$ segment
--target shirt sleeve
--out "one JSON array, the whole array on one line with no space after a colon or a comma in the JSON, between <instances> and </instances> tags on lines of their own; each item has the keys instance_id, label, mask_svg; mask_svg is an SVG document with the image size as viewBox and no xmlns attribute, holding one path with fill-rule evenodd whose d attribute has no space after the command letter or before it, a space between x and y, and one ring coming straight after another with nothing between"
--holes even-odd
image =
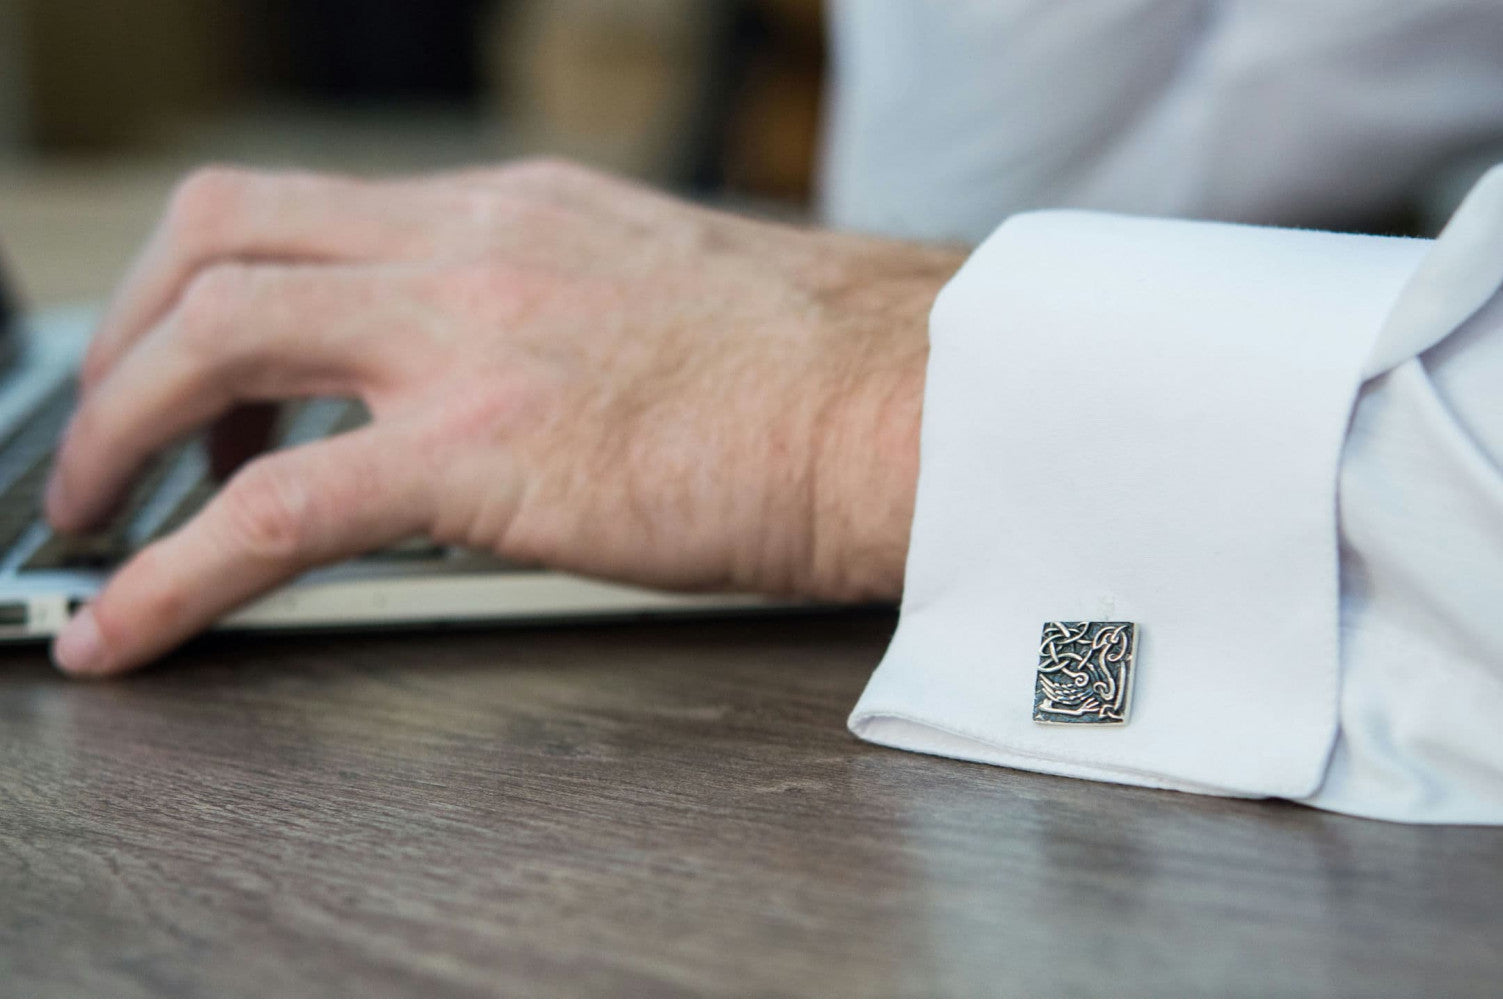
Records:
<instances>
[{"instance_id":1,"label":"shirt sleeve","mask_svg":"<svg viewBox=\"0 0 1503 1000\"><path fill-rule=\"evenodd\" d=\"M1078 777L1235 796L1279 796L1368 817L1429 822L1503 822L1503 625L1493 605L1503 584L1503 413L1496 404L1503 349L1503 167L1480 182L1437 242L1059 212L1014 217L978 249L933 308L918 493L903 606L895 639L849 720L857 736L890 746ZM1041 725L1033 721L1041 634L1048 621L1134 621L1139 633L1132 712L1125 725Z\"/></svg>"},{"instance_id":2,"label":"shirt sleeve","mask_svg":"<svg viewBox=\"0 0 1503 1000\"><path fill-rule=\"evenodd\" d=\"M1364 363L1388 312L1427 248L1427 242L1072 212L1014 216L984 243L941 294L932 312L917 502L900 623L890 648L851 717L852 731L872 742L1060 774L1228 795L1308 797L1320 788L1338 729L1339 682L1336 487L1342 443ZM1040 725L1032 720L1041 631L1048 621L1135 621L1138 635L1132 715L1124 726Z\"/></svg>"},{"instance_id":3,"label":"shirt sleeve","mask_svg":"<svg viewBox=\"0 0 1503 1000\"><path fill-rule=\"evenodd\" d=\"M1503 588L1503 409L1497 402L1503 375L1503 168L1494 168L1469 195L1401 295L1363 369L1369 376L1351 422L1340 471L1341 613L1341 687L1338 735L1324 782L1305 802L1320 807L1391 820L1503 824L1503 742L1496 720L1503 716L1503 620L1496 601Z\"/></svg>"}]
</instances>

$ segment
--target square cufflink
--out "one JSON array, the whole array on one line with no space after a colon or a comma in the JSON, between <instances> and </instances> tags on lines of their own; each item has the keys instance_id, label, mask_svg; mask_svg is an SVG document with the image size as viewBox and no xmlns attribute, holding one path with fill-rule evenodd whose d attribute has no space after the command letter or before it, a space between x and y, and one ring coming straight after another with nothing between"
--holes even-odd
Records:
<instances>
[{"instance_id":1,"label":"square cufflink","mask_svg":"<svg viewBox=\"0 0 1503 1000\"><path fill-rule=\"evenodd\" d=\"M1052 724L1125 725L1129 711L1138 626L1132 622L1058 622L1045 622L1040 644L1033 713L1034 722Z\"/></svg>"}]
</instances>

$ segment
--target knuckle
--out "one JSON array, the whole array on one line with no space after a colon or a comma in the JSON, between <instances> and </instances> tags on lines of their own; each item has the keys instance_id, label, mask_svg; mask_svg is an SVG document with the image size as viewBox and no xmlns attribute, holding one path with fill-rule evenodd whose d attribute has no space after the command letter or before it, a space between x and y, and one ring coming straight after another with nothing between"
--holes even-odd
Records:
<instances>
[{"instance_id":1,"label":"knuckle","mask_svg":"<svg viewBox=\"0 0 1503 1000\"><path fill-rule=\"evenodd\" d=\"M588 175L588 171L575 162L560 157L546 155L526 158L514 162L503 169L504 174L516 181L545 187L562 184L577 180Z\"/></svg>"},{"instance_id":2,"label":"knuckle","mask_svg":"<svg viewBox=\"0 0 1503 1000\"><path fill-rule=\"evenodd\" d=\"M447 269L442 279L451 293L464 297L504 297L515 293L521 286L522 281L519 269L509 263L490 260L482 260L459 264Z\"/></svg>"},{"instance_id":3,"label":"knuckle","mask_svg":"<svg viewBox=\"0 0 1503 1000\"><path fill-rule=\"evenodd\" d=\"M445 267L433 273L434 292L448 310L459 316L480 317L491 323L513 324L526 309L546 288L546 277L535 269L527 269L505 261L491 259L474 261Z\"/></svg>"},{"instance_id":4,"label":"knuckle","mask_svg":"<svg viewBox=\"0 0 1503 1000\"><path fill-rule=\"evenodd\" d=\"M205 241L219 231L236 210L252 177L249 171L221 165L213 165L196 169L179 182L170 199L167 214L168 228L179 241L192 243Z\"/></svg>"},{"instance_id":5,"label":"knuckle","mask_svg":"<svg viewBox=\"0 0 1503 1000\"><path fill-rule=\"evenodd\" d=\"M260 458L251 462L236 474L223 493L224 508L231 544L255 558L278 562L296 561L306 557L315 538L315 519L308 491L296 472L285 464L269 458Z\"/></svg>"},{"instance_id":6,"label":"knuckle","mask_svg":"<svg viewBox=\"0 0 1503 1000\"><path fill-rule=\"evenodd\" d=\"M463 217L483 234L506 230L540 233L561 221L563 215L536 193L486 187L468 189L461 192Z\"/></svg>"},{"instance_id":7,"label":"knuckle","mask_svg":"<svg viewBox=\"0 0 1503 1000\"><path fill-rule=\"evenodd\" d=\"M250 270L243 264L217 264L202 270L191 279L183 295L179 312L180 334L188 344L200 347L217 346L227 318L234 312L250 283Z\"/></svg>"}]
</instances>

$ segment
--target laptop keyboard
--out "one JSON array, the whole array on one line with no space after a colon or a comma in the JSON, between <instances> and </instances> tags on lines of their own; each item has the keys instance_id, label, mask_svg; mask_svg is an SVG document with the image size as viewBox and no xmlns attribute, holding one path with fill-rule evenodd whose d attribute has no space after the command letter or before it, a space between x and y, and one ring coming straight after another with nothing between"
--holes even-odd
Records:
<instances>
[{"instance_id":1,"label":"laptop keyboard","mask_svg":"<svg viewBox=\"0 0 1503 1000\"><path fill-rule=\"evenodd\" d=\"M37 520L54 450L73 408L74 385L66 382L43 400L32 413L0 448L0 552L8 553Z\"/></svg>"},{"instance_id":2,"label":"laptop keyboard","mask_svg":"<svg viewBox=\"0 0 1503 1000\"><path fill-rule=\"evenodd\" d=\"M70 381L45 398L0 447L0 550L7 565L20 558L20 571L108 569L124 561L135 550L181 527L206 504L220 485L210 472L207 450L202 435L165 450L138 478L129 495L107 525L88 535L66 536L52 532L41 516L42 500L55 449L75 403L75 387ZM358 427L370 418L363 405L356 401L317 400L284 406L272 439L279 446L292 445ZM444 550L425 539L414 539L365 557L369 559L431 559L443 556Z\"/></svg>"}]
</instances>

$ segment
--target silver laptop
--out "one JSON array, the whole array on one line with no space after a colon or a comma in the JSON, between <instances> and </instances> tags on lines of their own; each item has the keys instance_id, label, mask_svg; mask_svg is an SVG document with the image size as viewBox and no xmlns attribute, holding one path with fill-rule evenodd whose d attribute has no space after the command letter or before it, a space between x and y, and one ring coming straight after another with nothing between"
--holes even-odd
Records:
<instances>
[{"instance_id":1,"label":"silver laptop","mask_svg":"<svg viewBox=\"0 0 1503 1000\"><path fill-rule=\"evenodd\" d=\"M54 534L40 516L41 500L54 448L74 405L74 376L98 313L86 307L23 315L0 273L0 640L41 640L56 633L74 610L98 591L111 570L135 550L171 531L195 514L216 489L203 439L195 437L168 450L145 472L111 524L93 535L69 537ZM309 574L223 619L218 628L264 629L333 628L499 621L532 621L773 609L781 605L754 596L674 594L597 581L508 563L488 555L445 547L417 537L397 546ZM358 426L368 417L358 401L319 399L284 405L273 439L277 446L290 446Z\"/></svg>"}]
</instances>

